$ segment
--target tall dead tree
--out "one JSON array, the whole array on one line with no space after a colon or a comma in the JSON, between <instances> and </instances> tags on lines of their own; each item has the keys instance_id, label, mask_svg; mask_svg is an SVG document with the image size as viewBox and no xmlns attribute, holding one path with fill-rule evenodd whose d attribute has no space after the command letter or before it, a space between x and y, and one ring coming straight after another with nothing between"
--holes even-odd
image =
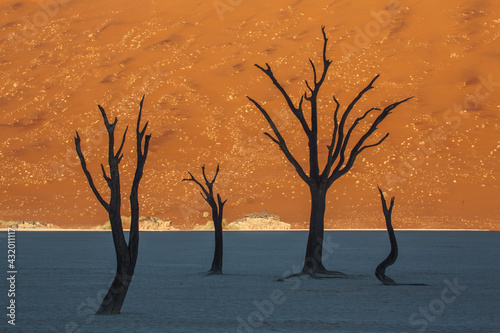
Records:
<instances>
[{"instance_id":1,"label":"tall dead tree","mask_svg":"<svg viewBox=\"0 0 500 333\"><path fill-rule=\"evenodd\" d=\"M333 99L336 105L333 117L334 123L331 144L327 146L326 164L320 173L318 145L318 97L320 89L326 78L328 70L332 62L326 56L328 38L326 36L324 27L322 27L323 41L322 60L324 66L319 74L314 63L310 58L309 60L313 74L313 81L311 86L306 79L305 83L307 90L300 98L298 104L294 103L284 87L278 81L268 63L265 68L255 64L268 77L284 98L290 110L298 120L308 140L309 162L309 173L307 173L290 151L283 136L267 111L254 99L247 97L261 112L269 124L274 134L265 133L280 149L293 166L300 177L309 187L311 198L311 207L309 233L303 269L303 273L314 274L320 273L333 275L340 272L328 271L324 266L322 260L324 229L324 220L327 192L334 182L349 171L360 154L366 149L380 145L388 137L388 133L375 143L367 144L366 142L376 130L378 125L399 105L412 97L393 103L382 110L378 108L372 108L356 119L348 127L347 123L348 117L358 101L372 88L379 75L375 76L367 86L352 100L343 113L339 115L340 104L334 95ZM378 112L371 125L348 150L348 145L352 135L358 124L370 114ZM310 104L310 123L305 119L303 106L304 99Z\"/></svg>"},{"instance_id":2,"label":"tall dead tree","mask_svg":"<svg viewBox=\"0 0 500 333\"><path fill-rule=\"evenodd\" d=\"M213 186L219 172L219 166L218 164L213 180L209 181L205 172L205 166L202 166L202 172L205 183L204 187L189 171L190 178L184 179L181 181L192 181L198 185L202 191L200 193L205 201L210 205L212 212L212 219L214 224L215 242L215 248L213 262L209 274L222 274L223 242L222 222L223 218L223 207L227 200L223 201L218 193L217 196L217 202L214 197Z\"/></svg>"},{"instance_id":3,"label":"tall dead tree","mask_svg":"<svg viewBox=\"0 0 500 333\"><path fill-rule=\"evenodd\" d=\"M136 170L130 194L131 221L128 245L125 239L120 212L121 206L121 199L119 169L119 164L123 157L122 151L125 141L128 126L124 133L119 149L114 153L114 134L117 121L116 117L113 123L109 123L105 110L99 105L99 109L102 115L108 135L108 154L109 176L101 163L102 174L110 190L110 198L108 202L102 197L95 185L91 175L87 168L85 159L81 149L81 141L78 132L76 132L75 143L77 153L91 189L98 200L108 213L111 226L112 236L114 243L117 261L117 271L114 279L96 314L100 315L119 314L125 298L134 273L138 254L139 234L139 228L138 224L139 216L138 190L148 152L151 135L144 135L148 125L148 121L140 131L140 126L144 95L141 101L136 130L137 156Z\"/></svg>"}]
</instances>

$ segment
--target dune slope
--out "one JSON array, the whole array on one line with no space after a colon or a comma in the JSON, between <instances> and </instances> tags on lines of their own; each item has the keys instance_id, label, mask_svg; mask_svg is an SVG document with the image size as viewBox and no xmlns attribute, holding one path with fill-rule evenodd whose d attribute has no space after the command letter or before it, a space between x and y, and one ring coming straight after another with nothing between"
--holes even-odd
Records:
<instances>
[{"instance_id":1,"label":"dune slope","mask_svg":"<svg viewBox=\"0 0 500 333\"><path fill-rule=\"evenodd\" d=\"M140 189L141 215L171 220L177 228L189 228L203 220L203 212L210 211L194 186L181 182L188 170L197 174L205 163L210 174L220 162L221 170L215 189L228 200L225 217L229 222L246 213L268 210L296 228L307 227L309 205L308 190L276 146L262 133L270 129L260 113L246 100L246 94L266 105L299 161L306 167L307 143L298 123L271 82L253 65L269 63L296 103L306 88L303 79L312 79L308 57L319 66L322 43L320 26L324 24L330 40L327 54L334 62L320 96L320 143L325 154L332 124L334 94L344 108L376 74L381 74L374 88L362 99L350 120L371 107L382 107L411 95L416 98L398 108L380 127L374 141L390 131L390 137L379 147L362 153L351 172L334 184L328 197L327 228L384 228L376 185L380 185L389 195L395 195L394 228L500 228L498 151L500 147L499 106L500 68L499 64L500 6L491 2L474 0L442 1L402 1L372 0L354 4L346 1L242 1L238 2L162 1L22 1L0 1L0 110L0 220L35 220L67 227L99 225L108 218L88 187L74 150L73 135L78 129L89 167L104 196L108 192L100 174L100 163L106 163L106 133L96 104L102 105L111 117L119 117L117 133L121 135L127 125L134 126L141 95L146 94L144 120L150 120L151 148ZM123 200L126 204L135 164L133 130L128 135L122 167ZM128 215L127 204L122 215Z\"/></svg>"}]
</instances>

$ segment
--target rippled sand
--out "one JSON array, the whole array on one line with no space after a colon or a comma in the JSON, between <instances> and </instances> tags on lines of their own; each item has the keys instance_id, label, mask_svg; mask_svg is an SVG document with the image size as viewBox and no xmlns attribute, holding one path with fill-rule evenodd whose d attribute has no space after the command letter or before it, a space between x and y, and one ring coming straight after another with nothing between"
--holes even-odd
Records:
<instances>
[{"instance_id":1,"label":"rippled sand","mask_svg":"<svg viewBox=\"0 0 500 333\"><path fill-rule=\"evenodd\" d=\"M346 1L272 1L242 1L237 6L225 1L140 1L73 1L47 1L0 1L0 108L0 220L36 220L67 227L88 227L103 223L108 217L89 189L74 150L73 134L78 129L90 169L105 195L105 182L100 179L100 163L106 163L106 134L96 104L102 105L111 117L119 116L118 134L128 125L133 127L141 94L146 94L144 119L150 121L151 149L141 187L141 215L172 220L175 227L188 228L204 222L203 212L210 210L194 187L181 182L189 170L195 174L204 163L210 172L219 162L222 168L215 187L227 201L226 218L231 222L246 213L268 210L296 228L305 228L309 213L308 190L275 145L261 133L270 129L261 115L246 99L246 94L263 103L277 123L297 158L305 165L307 143L300 126L268 79L252 65L269 63L296 103L305 90L304 79L312 80L308 57L320 67L321 25L325 25L329 40L328 55L334 62L320 97L320 144L325 154L332 124L334 94L344 108L376 74L382 74L374 88L360 101L357 113L411 96L417 97L399 107L380 127L374 141L387 132L392 133L382 146L362 153L351 172L334 184L329 194L326 226L332 228L380 228L384 226L376 185L396 197L394 224L396 228L470 228L499 229L498 209L500 70L498 64L500 25L500 6L489 1L402 1L372 0L354 4ZM133 131L130 131L122 163L123 195L126 202L135 164Z\"/></svg>"}]
</instances>

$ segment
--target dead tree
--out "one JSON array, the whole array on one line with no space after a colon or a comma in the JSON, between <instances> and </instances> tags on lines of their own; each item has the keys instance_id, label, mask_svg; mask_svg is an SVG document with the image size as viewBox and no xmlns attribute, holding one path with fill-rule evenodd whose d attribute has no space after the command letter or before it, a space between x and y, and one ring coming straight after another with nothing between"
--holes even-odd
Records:
<instances>
[{"instance_id":1,"label":"dead tree","mask_svg":"<svg viewBox=\"0 0 500 333\"><path fill-rule=\"evenodd\" d=\"M385 275L385 271L387 267L394 264L398 256L398 246L394 231L392 224L392 210L394 206L395 197L392 197L390 203L389 207L388 207L382 190L378 187L379 192L381 197L382 207L386 223L386 227L388 232L390 242L391 250L387 258L380 263L377 267L375 271L375 275L379 281L380 281L385 285L400 285L423 286L428 286L425 284L410 284L398 283L393 280L389 277Z\"/></svg>"},{"instance_id":2,"label":"dead tree","mask_svg":"<svg viewBox=\"0 0 500 333\"><path fill-rule=\"evenodd\" d=\"M382 207L385 218L386 223L386 227L388 232L391 248L391 250L387 258L378 265L375 271L375 274L378 280L379 280L385 285L392 285L396 284L396 282L384 274L387 267L395 263L398 256L398 247L394 231L392 225L392 218L391 220L392 210L394 205L395 197L391 197L390 206L388 207L382 190L378 187L380 194L382 203Z\"/></svg>"},{"instance_id":3,"label":"dead tree","mask_svg":"<svg viewBox=\"0 0 500 333\"><path fill-rule=\"evenodd\" d=\"M339 115L340 104L334 95L333 99L336 105L333 117L334 123L331 144L327 146L326 164L320 173L318 146L318 97L320 89L326 78L328 70L332 61L326 58L327 40L324 27L322 27L323 41L322 60L324 66L319 74L314 63L310 58L309 60L313 74L313 81L311 86L306 79L305 83L307 90L301 97L298 104L294 102L285 89L278 81L268 63L265 68L255 64L268 77L284 98L290 110L298 120L308 140L309 162L309 173L307 173L290 151L285 140L267 111L257 102L251 98L246 96L261 112L269 124L274 134L265 133L280 149L293 166L300 177L309 187L311 198L311 207L309 233L303 269L303 273L339 275L339 272L328 271L324 266L322 260L324 229L324 220L327 192L334 182L348 172L352 167L358 156L366 149L380 145L388 137L388 133L376 142L369 144L365 143L376 130L378 125L399 105L410 99L411 97L391 104L382 110L378 108L372 108L356 119L348 127L347 122L348 117L358 101L372 88L379 75L375 76L367 86L352 100L343 113ZM378 113L371 125L348 150L348 145L354 131L360 122L372 113ZM310 123L305 119L303 106L304 99L310 104Z\"/></svg>"},{"instance_id":4,"label":"dead tree","mask_svg":"<svg viewBox=\"0 0 500 333\"><path fill-rule=\"evenodd\" d=\"M99 105L106 129L108 133L108 153L109 177L102 163L101 168L103 176L110 190L110 198L108 202L102 197L95 185L91 175L87 168L85 159L81 149L81 141L78 132L76 132L75 143L77 153L91 189L98 200L108 213L111 226L117 261L117 271L114 279L96 314L100 315L119 314L125 298L134 273L138 254L139 234L139 228L138 224L139 216L138 190L148 152L151 135L145 135L148 121L140 131L140 125L144 96L141 101L136 130L137 152L137 164L130 195L131 221L128 245L125 239L120 212L121 206L121 199L119 169L119 164L123 157L122 151L125 141L128 126L124 133L119 149L114 153L114 133L117 122L117 117L113 123L109 123L105 110Z\"/></svg>"},{"instance_id":5,"label":"dead tree","mask_svg":"<svg viewBox=\"0 0 500 333\"><path fill-rule=\"evenodd\" d=\"M217 196L217 203L214 197L213 186L219 172L219 166L218 164L215 175L211 181L208 180L205 171L205 166L202 166L202 173L205 181L206 189L189 171L190 178L181 180L184 181L193 181L203 190L200 193L205 201L210 205L212 212L212 219L214 224L215 242L215 248L213 262L209 274L215 274L219 275L222 274L223 242L222 222L223 218L223 207L227 200L223 201L218 193Z\"/></svg>"}]
</instances>

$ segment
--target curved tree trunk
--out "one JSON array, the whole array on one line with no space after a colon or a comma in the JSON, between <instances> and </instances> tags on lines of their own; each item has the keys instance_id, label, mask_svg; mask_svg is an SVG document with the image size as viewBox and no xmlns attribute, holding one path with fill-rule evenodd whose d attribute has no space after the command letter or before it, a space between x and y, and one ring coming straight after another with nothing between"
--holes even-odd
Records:
<instances>
[{"instance_id":1,"label":"curved tree trunk","mask_svg":"<svg viewBox=\"0 0 500 333\"><path fill-rule=\"evenodd\" d=\"M398 283L389 277L385 275L385 271L387 267L395 263L398 256L398 247L393 227L392 226L392 210L394 206L395 197L392 197L391 200L390 205L388 206L382 191L379 186L378 191L379 189L380 194L382 203L383 212L385 217L387 229L390 241L391 250L387 258L378 265L375 271L375 275L384 285L403 286L401 285L410 286L428 286L427 284L417 283Z\"/></svg>"},{"instance_id":2,"label":"curved tree trunk","mask_svg":"<svg viewBox=\"0 0 500 333\"><path fill-rule=\"evenodd\" d=\"M388 285L393 285L398 284L389 277L385 275L385 271L387 267L395 263L398 256L398 247L393 227L392 226L392 211L394 204L395 197L391 197L391 202L388 208L385 198L381 189L379 187L379 190L381 197L383 211L386 223L386 226L390 240L391 250L387 258L380 263L375 270L375 274L378 280L380 280L383 284Z\"/></svg>"}]
</instances>

